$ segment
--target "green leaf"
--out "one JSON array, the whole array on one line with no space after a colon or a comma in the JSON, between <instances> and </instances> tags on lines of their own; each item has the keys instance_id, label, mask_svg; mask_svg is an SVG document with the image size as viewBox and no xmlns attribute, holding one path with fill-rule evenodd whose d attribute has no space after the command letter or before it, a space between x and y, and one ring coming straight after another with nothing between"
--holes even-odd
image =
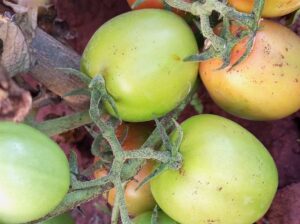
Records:
<instances>
[{"instance_id":1,"label":"green leaf","mask_svg":"<svg viewBox=\"0 0 300 224\"><path fill-rule=\"evenodd\" d=\"M158 206L156 205L153 210L151 218L151 224L158 224Z\"/></svg>"},{"instance_id":2,"label":"green leaf","mask_svg":"<svg viewBox=\"0 0 300 224\"><path fill-rule=\"evenodd\" d=\"M289 25L290 26L294 25L297 21L300 16L300 9L298 10L293 14L292 19Z\"/></svg>"},{"instance_id":3,"label":"green leaf","mask_svg":"<svg viewBox=\"0 0 300 224\"><path fill-rule=\"evenodd\" d=\"M71 176L71 181L72 183L77 180L77 175L79 172L77 160L77 156L74 150L72 150L70 154L69 163L70 170Z\"/></svg>"},{"instance_id":4,"label":"green leaf","mask_svg":"<svg viewBox=\"0 0 300 224\"><path fill-rule=\"evenodd\" d=\"M199 97L197 93L196 92L193 96L193 97L190 103L196 111L199 114L203 113L203 110L204 108L200 98Z\"/></svg>"}]
</instances>

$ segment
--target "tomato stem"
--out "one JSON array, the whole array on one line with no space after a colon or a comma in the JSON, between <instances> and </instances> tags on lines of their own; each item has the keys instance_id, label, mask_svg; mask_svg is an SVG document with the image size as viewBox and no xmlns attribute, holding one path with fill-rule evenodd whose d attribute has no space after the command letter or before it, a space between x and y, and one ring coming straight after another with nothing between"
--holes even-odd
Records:
<instances>
[{"instance_id":1,"label":"tomato stem","mask_svg":"<svg viewBox=\"0 0 300 224\"><path fill-rule=\"evenodd\" d=\"M109 148L113 154L114 158L108 175L100 178L87 181L82 181L75 178L78 170L76 167L76 155L71 156L72 170L76 173L72 175L72 185L70 190L60 205L55 210L39 221L46 220L50 218L61 214L81 204L97 197L113 187L116 187L116 197L115 205L118 208L114 208L112 220L118 220L117 214L120 214L122 222L127 224L131 223L126 207L124 191L122 183L126 182L134 177L140 169L145 163L147 159L155 159L165 164L165 167L169 167L168 163L176 163L179 155L173 156L170 151L154 151L154 148L160 145L162 141L161 132L161 127L163 128L168 131L172 128L174 128L174 119L177 119L181 112L190 101L192 97L195 93L199 84L199 79L198 81L184 101L178 107L161 119L160 124L161 126L156 128L146 141L141 148L136 151L131 151L125 152L122 147L115 133L115 123L103 118L103 112L101 106L101 102L104 98L105 92L105 82L99 78L95 80L92 80L89 86L91 93L90 108L89 112L91 119L98 128L100 133L92 131L95 140L99 141L103 137L109 144Z\"/></svg>"},{"instance_id":2,"label":"tomato stem","mask_svg":"<svg viewBox=\"0 0 300 224\"><path fill-rule=\"evenodd\" d=\"M166 3L173 7L190 13L200 18L199 26L203 35L208 41L209 44L206 50L208 50L196 56L193 55L184 60L189 61L201 61L211 59L209 58L221 57L224 61L222 68L226 67L228 64L228 55L230 55L232 50L234 46L237 42L236 39L230 38L226 35L221 37L215 34L210 24L210 17L213 11L218 12L223 19L229 21L227 22L234 21L239 24L248 28L248 35L251 37L256 34L261 14L264 4L264 0L255 0L255 4L251 13L246 13L240 12L229 6L225 3L218 0L206 0L196 1L192 3L185 2L184 0L165 0ZM249 44L248 50L244 56L237 62L239 63L248 55L253 44L253 39L249 37Z\"/></svg>"}]
</instances>

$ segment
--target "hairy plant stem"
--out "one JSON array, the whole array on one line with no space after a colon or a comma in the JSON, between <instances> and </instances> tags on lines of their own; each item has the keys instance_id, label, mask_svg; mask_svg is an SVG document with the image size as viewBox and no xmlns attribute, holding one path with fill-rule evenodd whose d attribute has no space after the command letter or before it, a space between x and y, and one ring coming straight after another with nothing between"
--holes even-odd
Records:
<instances>
[{"instance_id":1,"label":"hairy plant stem","mask_svg":"<svg viewBox=\"0 0 300 224\"><path fill-rule=\"evenodd\" d=\"M170 157L170 152L154 151L153 149L161 143L161 136L158 128L156 128L146 141L141 148L133 152L133 151L124 152L121 147L120 144L115 136L114 129L108 126L105 122L100 119L93 119L100 129L103 136L109 143L116 157L111 168L110 173L106 176L95 180L85 181L73 180L72 188L57 208L45 217L32 223L49 219L53 217L64 213L75 208L81 204L89 201L101 195L115 186L117 191L115 204L119 207L112 212L121 214L122 223L130 223L125 203L124 191L122 185L122 183L126 182L134 177L147 160L145 159L155 159L166 163ZM174 127L174 123L171 119L177 119L182 111L190 101L195 93L199 84L199 80L190 93L182 103L174 110L161 119L160 123L166 130L170 130L170 128ZM99 111L95 110L95 107L100 101L96 99L99 93L93 93L91 99L91 108L90 112L94 118L99 117ZM114 221L118 216L114 215ZM76 172L76 167L72 169Z\"/></svg>"},{"instance_id":2,"label":"hairy plant stem","mask_svg":"<svg viewBox=\"0 0 300 224\"><path fill-rule=\"evenodd\" d=\"M190 3L186 2L183 0L165 0L165 2L171 6L182 10L190 13L200 18L199 26L203 35L209 42L209 46L203 53L196 55L192 55L184 60L191 61L201 61L206 60L211 58L220 57L223 59L224 63L221 69L228 66L228 56L231 52L233 47L236 43L236 39L229 39L224 36L217 36L214 32L210 25L210 21L209 19L213 11L218 12L224 20L233 21L239 24L248 28L249 42L246 53L238 62L238 63L242 61L249 53L253 44L253 37L256 33L258 29L258 25L260 18L261 13L264 5L264 0L255 0L255 4L251 13L243 13L238 11L224 3L218 0L201 0Z\"/></svg>"}]
</instances>

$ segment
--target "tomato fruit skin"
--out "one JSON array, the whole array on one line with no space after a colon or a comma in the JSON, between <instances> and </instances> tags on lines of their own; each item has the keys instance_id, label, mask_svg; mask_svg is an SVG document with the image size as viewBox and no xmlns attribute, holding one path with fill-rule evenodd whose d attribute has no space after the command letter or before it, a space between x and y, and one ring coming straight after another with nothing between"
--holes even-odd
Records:
<instances>
[{"instance_id":1,"label":"tomato fruit skin","mask_svg":"<svg viewBox=\"0 0 300 224\"><path fill-rule=\"evenodd\" d=\"M153 161L148 160L146 163L137 174L134 178L135 179L128 182L125 188L125 197L128 213L132 216L136 216L146 211L151 210L155 207L155 202L151 192L149 183L137 190L136 189L141 181L151 173L154 165ZM126 124L124 123L118 127L116 131L116 136L121 139L127 128L127 134L122 144L123 149L126 151L137 149L143 144L151 133L153 129L153 125L146 123L136 123ZM106 197L109 204L113 206L115 198L116 192L114 188L107 192ZM97 178L107 175L107 171L103 169L99 169L94 172L94 177ZM98 159L96 157L96 162Z\"/></svg>"},{"instance_id":2,"label":"tomato fruit skin","mask_svg":"<svg viewBox=\"0 0 300 224\"><path fill-rule=\"evenodd\" d=\"M50 219L46 221L38 223L39 224L75 224L75 223L74 219L69 215L71 214L66 213L61 215L60 215L56 217Z\"/></svg>"},{"instance_id":3,"label":"tomato fruit skin","mask_svg":"<svg viewBox=\"0 0 300 224\"><path fill-rule=\"evenodd\" d=\"M70 178L68 161L65 155L58 145L42 133L24 124L18 124L10 122L0 122L0 206L0 223L26 223L41 218L53 210L62 200L66 194L69 188Z\"/></svg>"},{"instance_id":4,"label":"tomato fruit skin","mask_svg":"<svg viewBox=\"0 0 300 224\"><path fill-rule=\"evenodd\" d=\"M183 165L179 171L167 170L155 178L150 183L152 193L157 203L163 211L176 221L183 224L206 224L210 220L216 223L229 224L251 224L261 218L269 207L276 192L278 184L278 175L276 167L272 158L263 145L249 132L234 122L219 116L206 114L192 117L181 124L184 136L180 147L180 151L183 157ZM172 139L177 136L173 134Z\"/></svg>"},{"instance_id":5,"label":"tomato fruit skin","mask_svg":"<svg viewBox=\"0 0 300 224\"><path fill-rule=\"evenodd\" d=\"M133 8L133 4L137 1L135 0L127 0L127 1L129 5L133 10L146 9L152 8L153 9L163 9L170 10L179 15L183 17L183 18L190 19L186 16L190 14L188 14L185 12L181 10L175 8L169 7L166 2L165 4L163 0L145 0L140 4L136 7ZM185 0L185 2L191 2L191 0Z\"/></svg>"},{"instance_id":6,"label":"tomato fruit skin","mask_svg":"<svg viewBox=\"0 0 300 224\"><path fill-rule=\"evenodd\" d=\"M268 18L283 16L288 14L300 8L300 0L265 0L265 5L262 14L263 17L270 17ZM254 4L254 0L228 0L228 3L233 6L238 10L244 12L251 12L252 9Z\"/></svg>"},{"instance_id":7,"label":"tomato fruit skin","mask_svg":"<svg viewBox=\"0 0 300 224\"><path fill-rule=\"evenodd\" d=\"M135 9L133 10L143 9L152 8L163 9L164 7L164 2L161 0L144 0L144 2L143 2L136 7L132 9ZM132 8L132 5L137 1L135 0L127 0L128 3L131 8Z\"/></svg>"},{"instance_id":8,"label":"tomato fruit skin","mask_svg":"<svg viewBox=\"0 0 300 224\"><path fill-rule=\"evenodd\" d=\"M153 211L149 211L144 213L143 213L133 219L133 224L151 224L152 212ZM158 217L157 224L177 224L177 222L171 219L171 218L161 211L158 212Z\"/></svg>"},{"instance_id":9,"label":"tomato fruit skin","mask_svg":"<svg viewBox=\"0 0 300 224\"><path fill-rule=\"evenodd\" d=\"M129 12L118 16L109 21L97 30L84 51L81 62L81 68L84 73L92 77L100 73L104 77L109 94L114 98L121 119L125 121L136 122L147 121L164 115L173 109L187 96L195 82L197 75L197 69L198 63L192 62L183 62L184 58L198 51L195 38L191 30L182 18L168 11L156 9L144 9ZM104 105L110 114L114 115L112 108L107 104Z\"/></svg>"},{"instance_id":10,"label":"tomato fruit skin","mask_svg":"<svg viewBox=\"0 0 300 224\"><path fill-rule=\"evenodd\" d=\"M263 20L260 25L261 29L257 33L252 51L246 59L238 65L230 69L219 69L222 63L220 59L213 59L200 63L199 72L203 82L210 95L216 104L226 111L236 116L251 120L274 120L283 118L290 115L300 109L300 73L300 61L297 56L300 51L300 38L290 30L281 25L271 21ZM233 50L231 57L231 64L237 61L245 51L246 39L237 44Z\"/></svg>"}]
</instances>

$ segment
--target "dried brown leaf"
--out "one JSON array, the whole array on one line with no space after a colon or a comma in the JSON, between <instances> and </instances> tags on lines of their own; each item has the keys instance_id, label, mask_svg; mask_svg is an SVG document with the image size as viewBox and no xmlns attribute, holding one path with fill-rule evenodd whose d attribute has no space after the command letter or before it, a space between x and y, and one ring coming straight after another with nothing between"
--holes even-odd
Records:
<instances>
[{"instance_id":1,"label":"dried brown leaf","mask_svg":"<svg viewBox=\"0 0 300 224\"><path fill-rule=\"evenodd\" d=\"M31 63L28 45L22 31L17 25L7 18L0 16L0 38L2 43L1 56L1 64L9 74L10 78L18 73L26 71L29 69Z\"/></svg>"},{"instance_id":2,"label":"dried brown leaf","mask_svg":"<svg viewBox=\"0 0 300 224\"><path fill-rule=\"evenodd\" d=\"M8 77L8 75L4 69L0 67L0 120L5 120L20 121L24 120L24 119L29 112L31 108L32 103L32 99L30 94L29 92L24 90L17 86L17 85L13 80Z\"/></svg>"}]
</instances>

